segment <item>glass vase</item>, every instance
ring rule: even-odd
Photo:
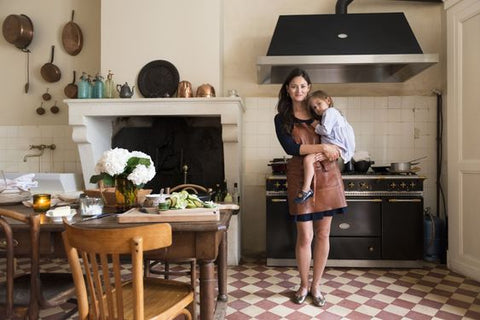
[[[123,212],[128,210],[135,206],[137,202],[137,195],[138,189],[133,183],[133,182],[123,177],[116,177],[115,180],[115,192],[116,208],[117,212]]]

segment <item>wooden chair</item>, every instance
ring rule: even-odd
[[[26,215],[13,211],[4,209],[0,209],[0,226],[3,231],[4,240],[2,246],[5,252],[6,262],[6,267],[5,282],[0,283],[0,317],[8,319],[28,317],[30,319],[38,319],[39,315],[39,310],[57,306],[68,301],[76,303],[75,296],[75,288],[71,273],[39,273],[39,261],[40,215]],[[8,220],[12,219],[18,222],[24,223],[30,232],[30,241],[31,251],[30,258],[31,262],[30,267],[30,273],[15,274],[15,248],[20,242],[15,238],[11,227]],[[63,317],[68,318],[76,312],[78,308],[74,307]]]
[[[144,251],[158,249],[170,246],[172,241],[172,232],[169,224],[147,224],[133,227],[106,229],[83,228],[65,223],[65,230],[62,234],[67,255],[72,271],[76,287],[79,310],[79,319],[83,320],[90,319],[172,319],[180,315],[190,320],[192,315],[186,308],[193,300],[193,291],[190,285],[176,281],[157,278],[143,278],[143,257]],[[132,279],[124,279],[121,274],[121,265],[127,260],[119,255],[127,255],[131,258],[132,272]]]

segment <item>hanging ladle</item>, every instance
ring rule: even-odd
[[[39,115],[44,115],[46,111],[44,107],[43,106],[43,102],[41,102],[40,108],[39,106],[36,110],[36,113]]]
[[[58,113],[59,111],[59,107],[55,104],[57,104],[57,102],[56,100],[54,104],[50,109],[50,111],[54,114]]]

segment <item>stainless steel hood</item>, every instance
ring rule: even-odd
[[[328,15],[296,15],[280,16],[278,21],[266,56],[257,57],[257,79],[259,84],[271,84],[282,83],[293,67],[300,67],[308,72],[313,83],[339,83],[404,82],[439,61],[439,54],[424,54],[419,45],[403,13],[346,14],[346,10],[339,14],[337,9],[337,13]]]

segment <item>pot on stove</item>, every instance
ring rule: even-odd
[[[271,166],[272,168],[272,173],[275,174],[285,174],[286,172],[287,160],[284,158],[275,158],[269,162],[268,166]]]
[[[374,161],[369,161],[365,160],[355,161],[351,160],[353,161],[354,168],[356,172],[362,173],[366,173],[372,164],[374,164]]]
[[[395,162],[390,164],[389,172],[396,173],[409,173],[413,171],[411,166],[419,164],[419,161],[424,159],[427,157],[425,156],[420,158],[419,158],[406,162]]]
[[[348,162],[344,164],[344,168],[343,172],[350,173],[351,173],[355,171],[354,165],[354,161],[353,159]]]

